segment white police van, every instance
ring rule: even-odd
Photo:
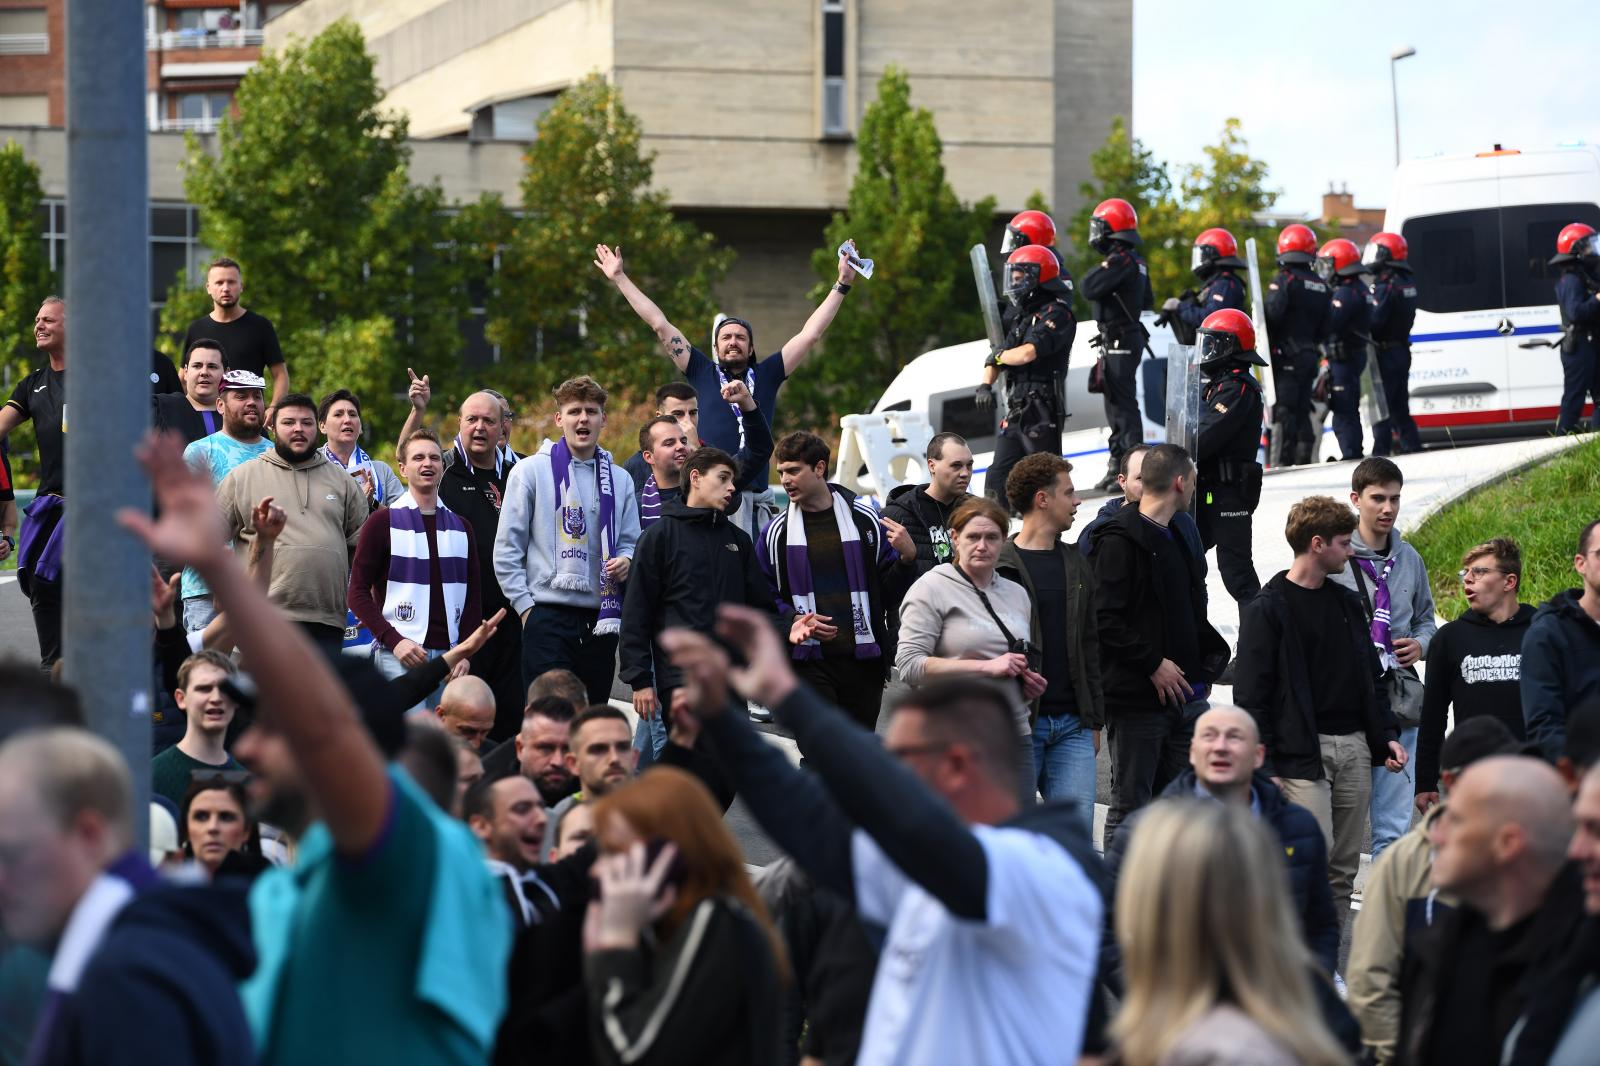
[[[984,474],[991,462],[996,441],[995,415],[977,409],[974,395],[990,345],[985,339],[927,351],[907,364],[892,381],[873,408],[873,413],[924,411],[932,432],[955,432],[966,438],[974,454],[975,470],[970,492],[983,494]],[[1075,471],[1075,481],[1081,491],[1100,479],[1108,454],[1108,431],[1102,396],[1088,392],[1088,378],[1099,351],[1089,344],[1097,333],[1093,321],[1077,323],[1067,378],[1068,419],[1064,431],[1062,452],[1081,472]],[[1145,440],[1155,442],[1165,439],[1165,356],[1175,340],[1169,327],[1155,325],[1156,314],[1146,311],[1141,318],[1150,335],[1150,347],[1159,358],[1141,360],[1137,387]]]
[[[1411,336],[1410,409],[1425,440],[1436,441],[1475,436],[1524,436],[1544,431],[1555,422],[1563,382],[1559,352],[1560,316],[1554,301],[1555,271],[1548,266],[1560,228],[1578,220],[1600,229],[1600,148],[1588,146],[1522,151],[1497,147],[1477,155],[1410,160],[1397,167],[1383,228],[1403,236],[1419,291],[1419,305]]]

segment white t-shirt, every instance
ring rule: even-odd
[[[1067,851],[1047,836],[1024,829],[972,826],[988,860],[987,921],[960,920],[900,870],[864,831],[856,830],[851,844],[858,910],[865,919],[888,927],[869,1003],[858,1064],[1005,1063],[1011,1066],[1073,1062],[1080,1051],[1097,967],[1103,906],[1099,890]]]

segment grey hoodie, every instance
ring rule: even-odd
[[[550,456],[555,442],[546,439],[536,454],[520,459],[507,477],[494,548],[494,572],[511,607],[519,616],[537,602],[598,610],[600,597],[599,506],[595,458],[573,461],[572,479],[585,512],[590,548],[590,592],[551,588],[550,582],[556,571],[555,484]],[[631,559],[640,533],[639,517],[632,479],[620,464],[610,463],[618,541],[612,554]]]
[[[1392,530],[1390,540],[1395,562],[1387,580],[1390,592],[1391,608],[1390,630],[1392,638],[1410,638],[1419,641],[1425,659],[1437,627],[1434,604],[1426,566],[1419,553]],[[1380,555],[1363,542],[1359,529],[1351,535],[1356,558],[1371,560],[1375,570],[1381,573],[1387,557]],[[1353,558],[1342,573],[1330,575],[1330,579],[1360,593],[1355,578],[1356,562]],[[1373,583],[1363,572],[1362,584],[1369,604],[1374,593]]]

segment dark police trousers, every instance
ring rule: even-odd
[[[1034,426],[1017,422],[1008,416],[1006,426],[999,434],[990,466],[985,476],[986,494],[1010,512],[1017,510],[1008,500],[1005,490],[1005,482],[1013,467],[1027,455],[1039,452],[1059,456],[1061,452],[1061,428],[1059,415],[1053,425]],[[1031,429],[1038,435],[1024,439]]]
[[[1298,465],[1308,463],[1312,460],[1314,436],[1311,422],[1312,396],[1318,369],[1318,359],[1314,350],[1306,349],[1291,354],[1272,365],[1275,394],[1273,416],[1275,433],[1281,435],[1281,442],[1276,449],[1279,463],[1283,465]]]
[[[1110,455],[1114,466],[1134,447],[1143,442],[1143,427],[1138,410],[1136,377],[1142,353],[1140,349],[1124,353],[1109,353],[1104,355],[1104,381],[1103,404],[1110,432],[1109,443]],[[1137,340],[1136,336],[1128,341],[1130,345]]]
[[[1418,429],[1409,411],[1409,373],[1411,365],[1411,353],[1409,344],[1376,349],[1377,367],[1382,379],[1389,415],[1388,419],[1374,425],[1373,456],[1387,456],[1393,453],[1393,434],[1399,434],[1399,450],[1402,454],[1421,450],[1421,444]]]
[[[1561,354],[1563,374],[1563,389],[1556,430],[1562,433],[1574,432],[1578,427],[1587,395],[1594,403],[1596,410],[1600,410],[1600,360],[1597,356],[1597,345],[1584,339],[1564,347]],[[1565,347],[1572,347],[1574,351],[1566,352]]]
[[[1203,480],[1198,489],[1196,520],[1203,545],[1208,551],[1215,546],[1217,553],[1217,566],[1228,594],[1240,605],[1255,596],[1261,587],[1253,562],[1252,545],[1252,513],[1260,498],[1251,499],[1245,487],[1235,483],[1210,484]]]
[[[610,698],[619,638],[617,634],[598,636],[593,633],[599,610],[554,604],[534,604],[522,631],[522,676],[524,691],[538,677],[550,669],[567,669],[574,673],[584,685],[590,703],[606,703]]]
[[[1361,379],[1367,363],[1365,346],[1346,346],[1344,359],[1329,362],[1330,378],[1329,407],[1332,417],[1332,428],[1341,450],[1341,457],[1346,460],[1363,458],[1363,432],[1359,412]]]

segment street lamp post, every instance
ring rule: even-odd
[[[1410,46],[1403,46],[1391,52],[1391,94],[1393,115],[1394,152],[1396,166],[1400,164],[1400,137],[1398,111],[1397,82],[1395,70],[1398,62],[1416,54],[1415,48]]]

